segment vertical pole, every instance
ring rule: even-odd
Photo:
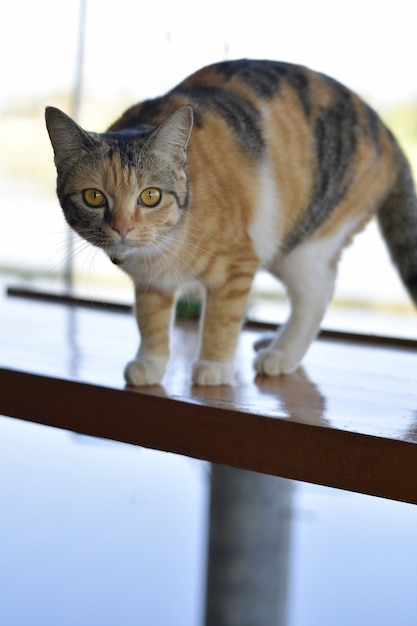
[[[87,5],[87,0],[79,0],[79,14],[78,29],[77,46],[75,68],[75,76],[72,107],[72,114],[75,120],[79,119],[79,114],[81,102],[83,83],[83,68],[84,62],[85,40],[86,13]]]
[[[85,32],[86,16],[87,0],[80,0],[79,5],[79,16],[78,29],[77,46],[75,66],[75,75],[72,104],[72,116],[76,121],[79,117],[80,105],[82,96],[83,78],[84,49],[85,45]],[[72,230],[68,226],[67,237],[67,252],[64,271],[64,284],[68,295],[71,295],[73,291],[73,266],[74,242]]]
[[[206,609],[206,626],[286,626],[288,580],[292,482],[284,479],[218,465],[212,465]]]

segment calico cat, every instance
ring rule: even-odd
[[[315,337],[333,290],[338,259],[343,248],[375,213],[393,260],[413,300],[417,304],[417,201],[408,161],[393,136],[374,111],[350,90],[329,77],[300,66],[274,61],[240,60],[214,64],[194,73],[163,97],[147,100],[127,110],[104,134],[86,132],[60,110],[48,106],[45,117],[56,160],[58,197],[69,225],[90,243],[103,249],[134,281],[136,296],[136,315],[142,341],[136,358],[126,366],[125,375],[128,385],[160,384],[168,362],[170,329],[177,290],[196,282],[204,287],[205,299],[199,356],[191,371],[194,383],[201,385],[227,384],[232,380],[235,349],[254,274],[262,266],[285,283],[292,308],[290,317],[268,345],[259,348],[255,362],[256,372],[272,376],[294,372]]]

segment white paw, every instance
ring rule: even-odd
[[[260,374],[271,376],[274,376],[282,374],[288,374],[293,372],[299,364],[299,359],[291,355],[279,350],[270,349],[266,348],[259,351],[254,363],[256,371]]]
[[[203,386],[229,384],[233,376],[233,369],[234,371],[233,363],[224,363],[215,361],[203,360],[199,360],[193,364],[192,379],[195,384]]]
[[[128,384],[134,386],[156,385],[161,383],[163,376],[164,376],[168,359],[164,357],[141,357],[128,363],[125,369],[124,374],[125,379]]]

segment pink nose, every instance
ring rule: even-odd
[[[118,233],[122,240],[124,239],[129,232],[133,230],[134,226],[130,224],[114,223],[111,226],[114,231]]]

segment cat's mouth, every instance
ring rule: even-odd
[[[144,245],[138,246],[137,244],[131,245],[125,241],[123,245],[116,245],[110,248],[107,248],[106,252],[113,264],[117,266],[120,266],[124,264],[128,258],[133,258],[146,259],[149,261],[151,258],[160,254],[160,250],[158,246],[152,245]]]
[[[107,253],[111,261],[115,265],[120,266],[124,264],[128,257],[136,256],[141,254],[141,250],[136,247],[135,248],[120,250],[121,246],[120,248],[115,250],[109,251]]]
[[[127,258],[121,255],[115,255],[115,254],[110,256],[110,259],[112,263],[118,266],[122,265],[125,261],[126,259]]]
[[[118,266],[123,265],[127,258],[136,252],[137,250],[136,246],[131,246],[126,241],[121,244],[112,246],[106,250],[107,253],[110,259],[113,264]]]

